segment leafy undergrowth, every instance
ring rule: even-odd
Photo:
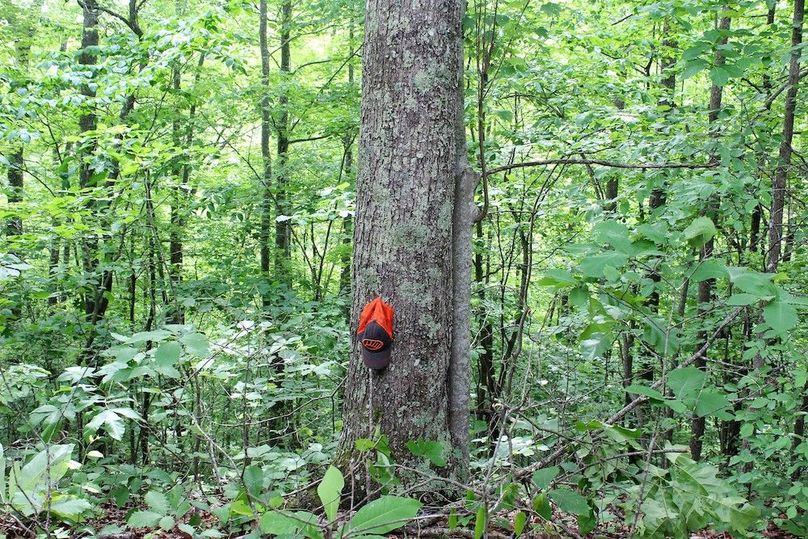
[[[246,536],[246,530],[235,532],[223,533],[218,530],[219,518],[210,512],[196,510],[186,515],[167,531],[158,527],[132,529],[127,524],[127,516],[140,508],[133,506],[119,507],[110,501],[100,508],[100,515],[79,527],[57,529],[53,536],[68,538],[94,537],[110,539],[165,539],[170,538],[193,539],[195,535],[182,530],[180,526],[196,522],[198,530],[208,530],[207,537],[223,539],[234,539]],[[421,512],[427,515],[433,510],[438,513],[437,517],[421,519],[419,525],[408,525],[404,529],[384,535],[391,539],[406,539],[415,537],[456,539],[475,538],[475,529],[450,527],[450,519],[441,514],[441,508],[426,508]],[[542,523],[540,517],[526,524],[534,531],[526,532],[520,536],[535,539],[566,538],[578,533],[575,516],[556,512],[553,515],[553,522],[564,525],[569,532],[554,531],[552,525],[545,523],[547,530],[541,531]],[[33,538],[37,535],[9,515],[0,515],[0,538],[3,534],[9,539],[24,539]],[[612,523],[600,525],[582,538],[619,539],[630,537],[630,525]],[[491,516],[493,522],[484,535],[490,539],[502,539],[515,537],[510,527],[496,525],[496,521],[513,522],[514,513],[506,512]],[[734,539],[742,536],[706,529],[689,535],[690,539]],[[770,523],[760,536],[772,539],[798,539],[796,535],[789,534]]]

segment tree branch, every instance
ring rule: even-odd
[[[716,167],[718,163],[646,163],[636,164],[615,162],[599,159],[580,159],[563,158],[559,159],[553,159],[530,161],[505,165],[493,168],[485,172],[487,176],[515,169],[552,165],[596,165],[614,168],[627,169],[707,169]]]

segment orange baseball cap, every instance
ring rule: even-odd
[[[394,312],[393,308],[379,297],[375,299],[365,305],[360,316],[359,325],[357,330],[363,361],[367,367],[377,370],[383,369],[388,366],[391,354],[393,342],[393,324]]]

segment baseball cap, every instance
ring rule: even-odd
[[[391,354],[393,342],[393,322],[394,312],[393,308],[378,297],[365,305],[360,316],[359,326],[357,330],[363,361],[366,366],[372,369],[380,370],[388,366]]]

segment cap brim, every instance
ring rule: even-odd
[[[389,364],[392,348],[390,345],[386,350],[376,352],[372,352],[362,348],[361,352],[364,364],[369,368],[376,370],[382,369],[388,366]]]

